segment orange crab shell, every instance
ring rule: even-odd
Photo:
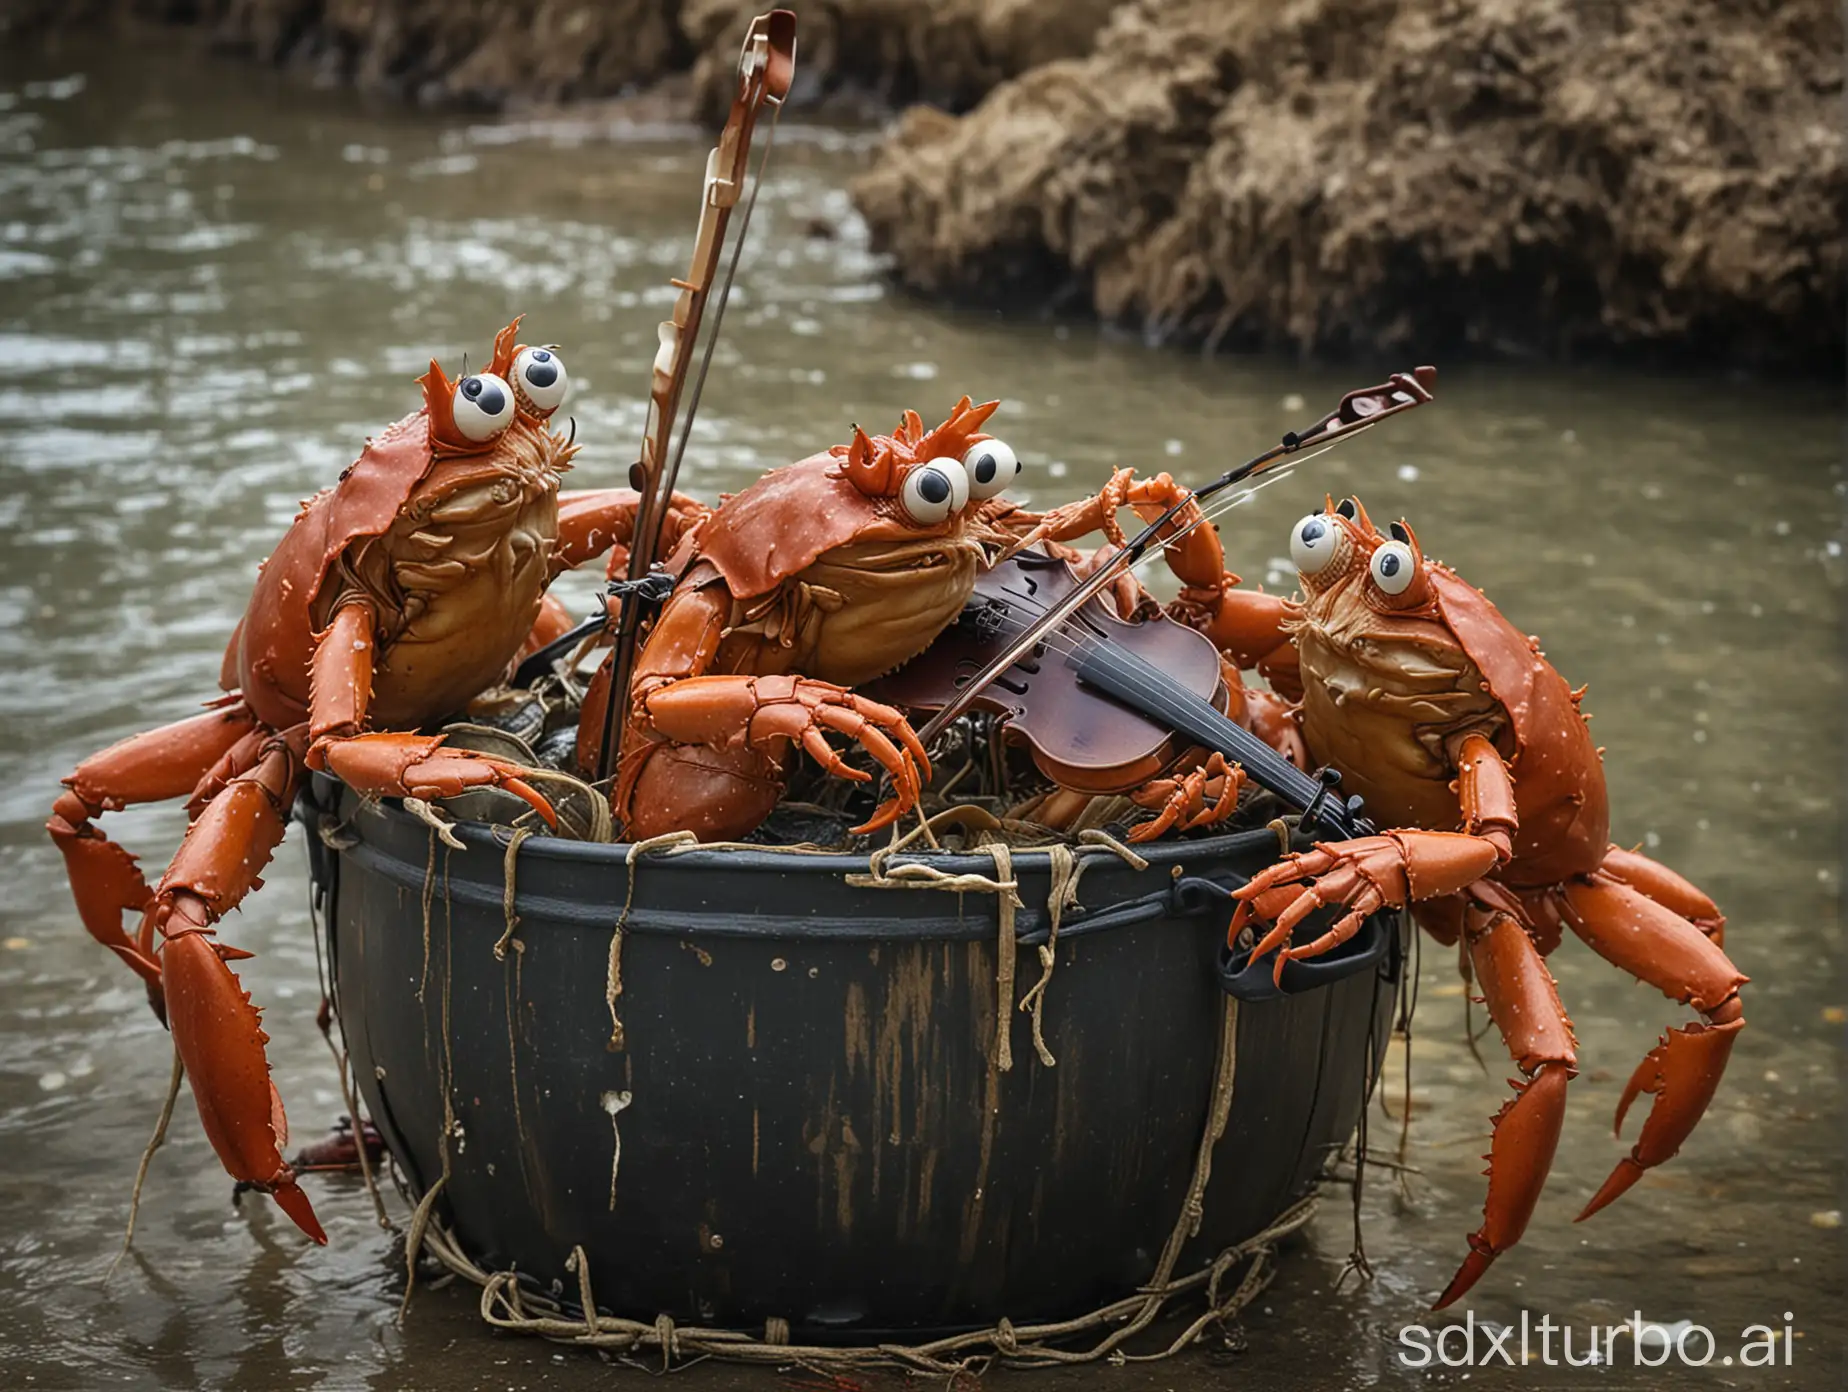
[[[1523,811],[1516,852],[1551,860],[1541,848],[1554,847],[1569,857],[1586,856],[1594,867],[1608,848],[1608,801],[1603,778],[1584,779],[1581,770],[1602,763],[1579,705],[1582,692],[1574,692],[1541,654],[1535,641],[1521,634],[1483,594],[1443,565],[1424,561],[1441,622],[1481,673],[1496,701],[1508,712],[1515,748],[1506,752],[1520,791]],[[1523,867],[1555,879],[1550,863]]]
[[[1387,540],[1354,498],[1355,517],[1341,515],[1330,497],[1325,510],[1332,520],[1344,527],[1358,549],[1354,565],[1368,605],[1402,623],[1425,623],[1448,634],[1481,674],[1488,691],[1508,713],[1512,747],[1501,750],[1520,784],[1523,815],[1517,839],[1518,856],[1545,879],[1597,865],[1608,842],[1608,803],[1602,779],[1582,780],[1579,771],[1600,761],[1576,694],[1543,658],[1535,641],[1520,633],[1484,594],[1441,563],[1424,556],[1407,524],[1400,524],[1419,559],[1424,593],[1404,608],[1375,591],[1367,569],[1373,551]],[[1554,864],[1586,859],[1586,866]]]
[[[714,566],[733,595],[743,600],[761,595],[809,567],[826,552],[852,543],[878,524],[905,519],[896,501],[907,472],[918,464],[944,456],[959,458],[976,444],[991,437],[979,430],[1000,403],[973,405],[965,395],[943,425],[926,432],[916,411],[908,411],[895,436],[868,437],[855,426],[853,442],[768,472],[743,491],[725,500],[697,533],[698,556]],[[960,521],[955,515],[940,524],[914,528],[918,537],[949,533]]]
[[[221,689],[241,692],[261,722],[280,730],[306,718],[308,691],[286,689],[278,677],[300,667],[300,654],[313,651],[314,605],[334,561],[355,541],[386,534],[412,494],[441,457],[490,451],[499,439],[473,443],[456,432],[452,413],[453,387],[436,361],[422,379],[426,405],[369,440],[358,459],[342,473],[337,484],[309,499],[281,543],[262,566],[253,596],[227,647],[220,674]],[[503,375],[511,369],[520,317],[499,332],[489,370]]]

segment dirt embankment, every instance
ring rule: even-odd
[[[1549,356],[1613,351],[1839,372],[1844,338],[1842,20],[1833,0],[1647,0],[1590,4],[1572,0],[1141,0],[1120,10],[1085,58],[1049,63],[1004,83],[961,119],[924,108],[907,112],[855,194],[902,282],[925,294],[991,303],[1080,304],[1162,339],[1334,352],[1383,349],[1433,353],[1465,343]]]
[[[670,78],[692,78],[692,109],[707,119],[721,117],[731,98],[739,47],[750,18],[773,0],[0,0],[0,35],[21,38],[53,29],[134,22],[187,25],[217,47],[250,54],[262,62],[306,70],[321,80],[421,102],[494,108],[615,96]],[[920,100],[953,110],[968,109],[998,82],[1051,60],[1083,54],[1117,0],[828,0],[796,4],[800,20],[798,82],[792,104],[886,111]]]
[[[933,297],[1093,312],[1162,341],[1436,355],[1465,345],[1551,357],[1621,353],[1839,373],[1844,363],[1843,18],[1831,0],[1065,0],[796,0],[801,32],[795,105],[866,111],[909,106],[855,193],[900,282]],[[214,43],[336,82],[426,102],[498,107],[611,96],[665,82],[680,106],[714,121],[727,106],[743,27],[768,0],[0,0],[0,42],[75,24],[129,20],[187,25]]]

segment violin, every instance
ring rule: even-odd
[[[1357,799],[1337,796],[1338,773],[1307,774],[1226,714],[1229,697],[1217,650],[1205,636],[1167,617],[1132,623],[1121,618],[1098,596],[1042,635],[1032,648],[981,690],[971,704],[996,716],[1006,732],[1028,744],[1036,763],[1054,782],[1083,793],[1123,793],[1162,773],[1190,746],[1200,745],[1242,765],[1247,776],[1303,814],[1303,822],[1341,840],[1373,833]],[[1067,561],[1024,550],[982,573],[960,615],[924,653],[867,688],[867,694],[887,703],[918,710],[941,710],[1036,620],[1081,584]]]

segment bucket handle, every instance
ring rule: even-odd
[[[1310,959],[1293,959],[1285,964],[1279,981],[1272,961],[1252,962],[1252,942],[1237,948],[1222,940],[1215,956],[1218,981],[1229,996],[1244,1002],[1260,1002],[1319,989],[1369,971],[1379,971],[1387,981],[1397,981],[1400,935],[1396,915],[1377,912],[1367,918],[1353,937],[1326,953]],[[1175,910],[1199,914],[1219,908],[1229,926],[1234,888],[1211,878],[1188,876],[1176,882],[1171,893],[1180,901]]]
[[[1216,978],[1228,995],[1245,1002],[1271,1000],[1315,990],[1371,970],[1379,970],[1388,981],[1397,981],[1400,937],[1395,914],[1376,913],[1368,917],[1353,938],[1317,958],[1288,961],[1278,983],[1272,962],[1252,963],[1250,945],[1234,950],[1222,940],[1216,958]],[[1196,917],[1217,912],[1229,926],[1234,886],[1203,876],[1182,876],[1164,889],[1098,912],[1068,919],[1060,938],[1112,930],[1160,918]],[[1045,931],[1022,936],[1023,946],[1045,940]]]

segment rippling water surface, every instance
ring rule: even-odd
[[[593,114],[481,124],[359,105],[157,48],[0,57],[0,858],[0,1376],[9,1386],[573,1387],[612,1376],[591,1357],[488,1336],[464,1291],[425,1292],[400,1330],[398,1251],[355,1186],[310,1180],[333,1242],[314,1251],[265,1203],[238,1211],[187,1101],[153,1169],[134,1255],[105,1287],[132,1176],[167,1078],[169,1047],[129,974],[82,933],[42,822],[62,774],[87,753],[207,699],[254,572],[302,498],[332,479],[368,434],[417,404],[410,380],[432,355],[485,357],[494,330],[515,310],[572,365],[583,484],[619,482],[636,445],[654,331],[687,260],[704,137]],[[1263,493],[1223,527],[1234,568],[1280,584],[1288,525],[1328,488],[1413,520],[1425,545],[1483,586],[1574,682],[1588,681],[1615,801],[1615,832],[1698,878],[1726,908],[1751,1016],[1718,1100],[1680,1158],[1584,1227],[1570,1220],[1619,1155],[1608,1117],[1634,1061],[1682,1011],[1569,944],[1552,960],[1582,1045],[1565,1141],[1529,1236],[1476,1290],[1478,1319],[1696,1320],[1729,1344],[1751,1322],[1796,1328],[1789,1367],[1699,1373],[1714,1386],[1832,1386],[1841,1349],[1839,864],[1842,708],[1839,394],[1772,384],[1448,365],[1440,403]],[[683,484],[707,497],[912,405],[934,420],[963,391],[1005,399],[998,428],[1021,452],[1037,502],[1073,497],[1123,461],[1205,478],[1400,362],[1335,371],[1262,360],[1199,361],[1084,329],[936,312],[887,295],[841,188],[865,153],[863,136],[785,126]],[[1243,1356],[1071,1376],[1122,1388],[1396,1382],[1395,1339],[1450,1274],[1481,1209],[1480,1152],[1510,1069],[1493,1037],[1471,1061],[1454,965],[1434,949],[1423,960],[1407,1195],[1380,1177],[1369,1191],[1365,1234],[1377,1280],[1332,1290],[1350,1242],[1339,1193],[1247,1324]],[[298,1135],[316,1135],[341,1109],[334,1071],[312,1022],[319,995],[297,831],[234,926]],[[175,807],[118,814],[112,833],[160,865],[184,829]],[[1644,1376],[1625,1366],[1476,1375],[1477,1386],[1625,1385]],[[703,1385],[769,1386],[772,1375],[701,1370]]]

